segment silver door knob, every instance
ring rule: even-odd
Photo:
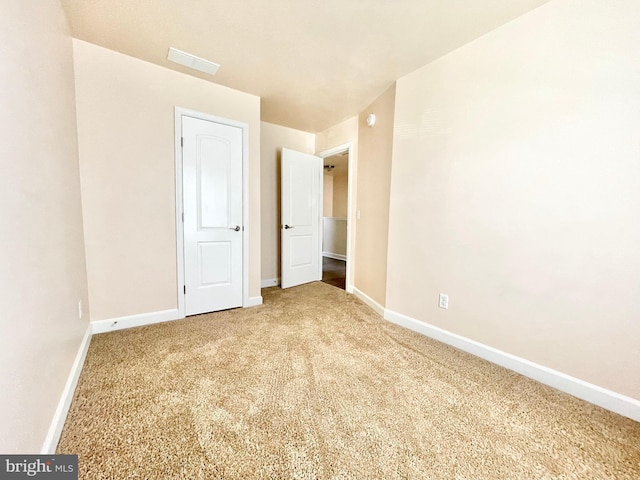
[[[291,229],[295,227],[291,226],[290,226],[286,224],[282,227],[285,229]]]
[[[241,227],[238,225],[234,226],[236,227],[231,227],[229,228],[230,230],[239,231],[241,230]]]

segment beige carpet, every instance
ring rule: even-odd
[[[80,479],[291,479],[568,479],[640,479],[640,425],[474,357],[386,322],[354,297],[321,282],[282,291],[278,288],[263,290],[264,306],[205,315],[184,320],[94,336],[57,452],[79,454]]]

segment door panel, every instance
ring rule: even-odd
[[[231,271],[231,256],[232,250],[230,242],[199,242],[199,249],[200,281],[199,286],[229,284],[232,278]]]
[[[290,239],[291,259],[290,263],[291,267],[295,268],[312,265],[313,260],[312,256],[313,240],[312,235],[300,235],[296,236],[292,236]]]
[[[183,160],[184,256],[185,282],[185,315],[191,315],[242,306],[242,245],[243,239],[242,220],[242,128],[182,115]]]
[[[320,247],[320,213],[319,198],[321,185],[322,165],[322,158],[282,148],[282,210],[281,214],[282,222],[281,231],[282,243],[281,287],[286,288],[321,279]]]
[[[218,138],[201,135],[197,135],[197,149],[196,158],[198,162],[198,189],[200,228],[228,227],[229,223],[229,185],[232,181],[229,167],[230,155],[228,142]]]
[[[308,161],[300,164],[294,163],[290,165],[289,186],[291,199],[296,199],[289,205],[290,219],[291,223],[299,227],[310,227],[312,224],[313,209],[311,207],[312,200],[310,197],[311,193],[314,189],[314,171],[309,166]]]

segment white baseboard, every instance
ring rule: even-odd
[[[353,294],[361,300],[371,308],[377,313],[382,316],[384,316],[384,307],[363,292],[358,289],[357,287],[353,287]]]
[[[254,297],[248,297],[247,301],[243,307],[251,307],[261,305],[263,304],[263,300],[262,296],[256,296]]]
[[[66,383],[43,444],[41,451],[42,455],[56,454],[55,453],[74,394],[80,374],[82,370],[90,342],[92,335],[92,327],[90,323],[87,328],[73,363]]]
[[[322,252],[322,256],[338,260],[346,261],[347,259],[346,255],[339,254],[335,253],[327,252]]]
[[[172,309],[170,310],[152,312],[103,320],[100,320],[91,322],[93,330],[93,334],[97,334],[124,329],[180,319],[183,318],[180,314],[178,309]]]
[[[640,400],[623,395],[522,358],[502,351],[470,339],[390,310],[384,310],[384,318],[392,322],[459,349],[504,367],[576,397],[611,411],[640,422]]]
[[[266,288],[276,286],[280,284],[280,279],[278,278],[273,278],[271,279],[265,279],[261,280],[261,288]]]

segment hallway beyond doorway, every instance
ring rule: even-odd
[[[345,290],[346,272],[346,262],[342,260],[338,260],[327,257],[323,257],[323,267],[322,282],[329,284],[342,289]]]

